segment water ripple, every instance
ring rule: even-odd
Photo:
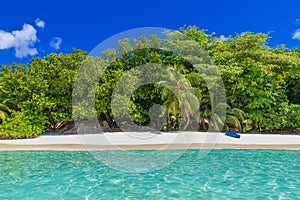
[[[267,199],[300,199],[300,151],[268,150],[213,150],[205,158],[200,158],[198,150],[188,150],[180,159],[163,169],[146,173],[124,173],[108,167],[97,160],[88,152],[39,151],[1,152],[0,157],[0,199],[91,199]],[[146,154],[148,151],[133,151],[138,154]],[[109,154],[117,156],[118,150]],[[121,157],[121,161],[127,160]],[[171,152],[166,150],[166,154]]]

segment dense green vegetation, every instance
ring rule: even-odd
[[[267,132],[281,131],[300,132],[300,107],[299,103],[300,81],[300,58],[298,49],[287,49],[283,46],[272,48],[267,45],[269,35],[260,33],[252,33],[238,34],[228,38],[224,41],[195,27],[180,28],[180,32],[190,37],[202,46],[211,57],[221,74],[226,91],[227,105],[227,113],[223,129],[233,128],[237,131],[246,132],[250,131]],[[66,124],[73,121],[76,116],[72,116],[72,95],[74,83],[79,68],[87,62],[92,62],[94,66],[106,60],[88,57],[86,52],[74,49],[71,54],[51,54],[43,58],[33,58],[28,65],[21,64],[3,65],[0,75],[0,138],[25,138],[37,136],[47,129],[58,130]],[[96,88],[95,103],[95,111],[99,119],[107,121],[110,127],[117,127],[116,118],[120,119],[125,112],[122,107],[112,112],[111,98],[115,87],[122,76],[132,69],[143,64],[156,63],[171,66],[190,82],[189,86],[196,92],[188,98],[192,101],[180,105],[174,92],[159,84],[149,84],[135,90],[131,97],[128,110],[133,121],[138,124],[145,125],[150,122],[149,109],[155,104],[163,105],[166,116],[166,122],[163,126],[163,130],[177,130],[181,125],[181,121],[188,121],[190,116],[194,115],[195,105],[200,111],[198,129],[205,132],[210,124],[214,124],[218,117],[211,117],[211,111],[213,100],[209,94],[206,82],[191,63],[177,55],[163,50],[151,48],[142,48],[133,50],[120,56],[112,49],[104,53],[112,61],[100,79]],[[125,39],[118,44],[121,52],[131,47],[129,41]],[[127,83],[126,87],[132,87],[138,83],[134,76]],[[143,37],[132,44],[138,46],[148,41]],[[82,117],[89,117],[89,112],[83,110],[76,112]],[[177,85],[173,88],[180,88],[184,82],[176,79]],[[147,42],[154,42],[158,39],[153,37]],[[171,70],[168,78],[174,75]],[[84,98],[84,94],[77,94]]]

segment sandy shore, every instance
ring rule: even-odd
[[[234,149],[275,149],[300,150],[300,135],[273,135],[251,134],[242,134],[240,139],[233,138],[226,136],[222,133],[202,133],[190,132],[168,133],[157,134],[132,132],[123,132],[121,133],[87,134],[83,135],[57,136],[42,136],[32,139],[8,140],[0,140],[0,151],[23,150],[62,150],[66,151],[103,150],[135,150],[139,149],[144,150],[173,149],[223,149],[227,148]]]

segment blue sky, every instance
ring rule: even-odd
[[[270,46],[275,47],[283,43],[289,48],[300,47],[300,0],[270,1],[257,0],[247,1],[203,1],[199,0],[185,1],[170,0],[132,1],[103,1],[99,0],[69,1],[58,0],[46,1],[29,0],[25,1],[10,0],[1,2],[0,23],[0,64],[26,63],[33,57],[42,57],[53,52],[62,52],[67,53],[71,51],[73,47],[90,51],[98,44],[109,37],[126,30],[142,27],[161,27],[171,29],[177,29],[184,25],[196,25],[211,32],[216,32],[217,36],[226,36],[248,31],[270,33],[272,37],[269,42]]]

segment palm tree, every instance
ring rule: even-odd
[[[178,74],[175,68],[168,68],[167,81],[161,81],[160,83],[165,86],[162,91],[162,100],[165,107],[169,115],[168,119],[168,123],[173,120],[178,121],[177,117],[181,110],[181,122],[185,124],[181,124],[181,130],[186,130],[191,123],[191,119],[195,117],[197,112],[199,108],[199,99],[196,94],[193,87],[192,87],[187,79],[182,75]],[[176,100],[177,97],[177,102]]]
[[[229,105],[227,111],[226,115],[225,124],[225,129],[229,130],[227,129],[233,128],[236,132],[236,130],[241,131],[243,131],[243,124],[247,116],[245,112],[240,109],[236,108],[230,108]]]
[[[236,131],[245,131],[243,130],[243,126],[245,123],[247,127],[247,117],[246,113],[242,110],[238,108],[232,108],[226,103],[219,103],[219,104],[215,106],[215,108],[213,112],[211,110],[207,109],[203,112],[201,120],[202,126],[206,128],[206,129],[210,126],[212,126],[214,131],[221,131],[221,127],[226,130],[233,129]],[[225,108],[227,108],[225,118],[222,120],[220,115],[223,115],[224,109],[223,111],[221,110]]]

